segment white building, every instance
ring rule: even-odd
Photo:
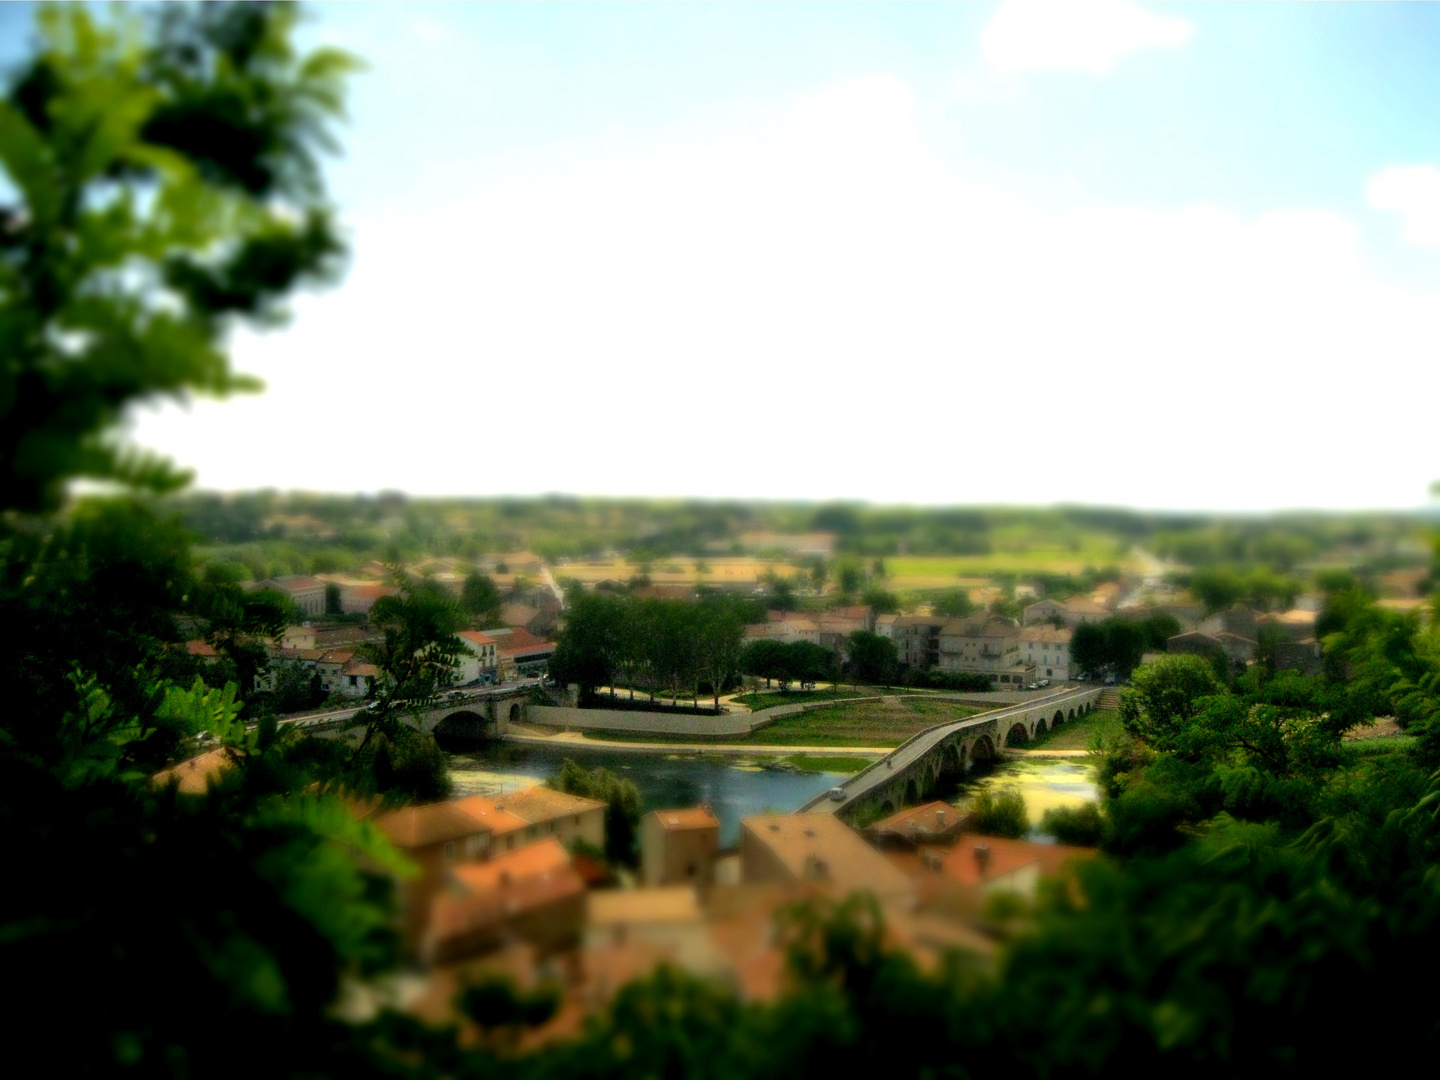
[[[1025,626],[1018,635],[1025,664],[1035,667],[1035,677],[1063,681],[1070,679],[1070,660],[1072,629],[1068,627],[1060,629],[1044,625]]]
[[[463,685],[478,682],[485,678],[494,679],[498,672],[497,645],[496,639],[478,631],[464,631],[459,634],[468,651],[468,655],[462,655],[458,669],[457,681]]]

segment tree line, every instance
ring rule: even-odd
[[[757,604],[721,593],[708,594],[695,602],[599,592],[586,594],[577,590],[570,595],[565,625],[549,668],[559,682],[577,684],[582,700],[592,699],[599,687],[626,687],[632,700],[636,691],[646,694],[651,702],[667,692],[674,703],[682,691],[693,694],[697,705],[703,692],[709,692],[717,709],[720,696],[739,674],[746,623],[755,619]]]

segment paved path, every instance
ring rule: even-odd
[[[506,735],[504,741],[553,746],[571,746],[612,750],[635,750],[666,753],[695,752],[750,756],[763,755],[772,756],[798,754],[834,756],[853,756],[881,758],[893,749],[888,747],[812,746],[718,743],[639,742],[619,741],[590,738],[579,732],[567,732],[546,736]]]

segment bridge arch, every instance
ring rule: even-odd
[[[1057,710],[1052,719],[1052,726],[1063,722],[1065,718],[1063,710]]]
[[[906,782],[904,797],[905,803],[912,806],[918,804],[919,800],[919,792],[916,781],[913,778]]]
[[[994,758],[996,754],[995,743],[988,734],[982,734],[967,746],[967,756],[970,761],[979,760],[988,760]]]
[[[1071,720],[1075,719],[1076,714],[1076,710],[1072,707],[1068,713],[1067,719]]]
[[[447,715],[440,719],[433,729],[434,735],[439,738],[478,739],[494,738],[498,733],[494,721],[477,711],[469,709],[461,709]]]
[[[1013,723],[1002,739],[1002,746],[1008,746],[1016,744],[1022,744],[1029,740],[1030,736],[1022,722]]]

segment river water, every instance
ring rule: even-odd
[[[456,795],[499,794],[537,783],[558,772],[566,757],[589,769],[601,764],[634,782],[641,793],[643,811],[708,804],[720,820],[722,846],[738,845],[740,819],[769,812],[789,812],[844,780],[846,774],[769,772],[726,755],[676,755],[592,749],[570,745],[555,748],[499,741],[447,755]],[[1097,798],[1085,760],[1009,760],[975,776],[948,797],[961,808],[970,794],[981,787],[1016,788],[1024,795],[1033,826],[1048,807],[1077,805]]]

